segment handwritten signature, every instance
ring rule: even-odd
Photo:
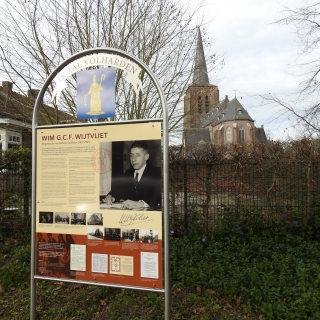
[[[143,212],[144,213],[139,213],[131,214],[123,213],[119,221],[119,223],[121,226],[125,226],[142,223],[145,222],[152,221],[153,219]]]

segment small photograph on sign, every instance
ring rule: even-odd
[[[144,243],[148,243],[157,244],[158,242],[158,230],[141,230],[141,242]]]
[[[127,242],[139,242],[139,229],[122,229],[122,241]]]
[[[68,212],[55,212],[54,215],[54,220],[55,224],[69,224],[70,218],[69,219],[70,215]]]
[[[87,220],[87,224],[90,225],[103,225],[103,217],[101,213],[91,213],[93,214],[88,214]]]
[[[46,212],[40,211],[39,214],[39,223],[41,223],[52,224],[53,222],[53,212]]]
[[[86,225],[86,213],[71,213],[71,225]]]
[[[87,70],[77,72],[77,115],[78,119],[95,119],[113,117],[115,114],[115,68],[99,68],[101,69]]]
[[[104,238],[105,240],[116,241],[120,241],[121,239],[121,229],[119,228],[105,228],[105,234]]]
[[[88,227],[87,230],[87,238],[91,240],[103,240],[103,228],[95,227]]]

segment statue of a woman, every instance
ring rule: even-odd
[[[102,107],[100,93],[103,88],[101,84],[102,80],[104,80],[105,75],[102,75],[100,85],[97,81],[97,79],[96,75],[94,75],[93,80],[93,82],[88,92],[84,97],[84,106],[87,107],[86,98],[89,95],[91,95],[90,104],[90,111],[86,114],[93,115],[98,115],[106,113],[102,111]]]

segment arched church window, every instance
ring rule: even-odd
[[[223,127],[217,132],[220,132],[219,137],[219,144],[222,145],[224,144],[224,128]]]
[[[242,144],[245,142],[245,132],[243,127],[240,127],[239,132],[239,143]]]
[[[209,100],[207,94],[205,97],[205,105],[206,113],[209,112]]]
[[[201,113],[202,111],[202,100],[200,95],[198,98],[198,113]]]
[[[231,144],[233,142],[232,139],[233,141],[232,136],[232,130],[229,126],[226,130],[226,142],[227,144]]]

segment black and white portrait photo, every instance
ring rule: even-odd
[[[44,212],[40,211],[39,214],[39,223],[53,224],[53,212]]]
[[[136,141],[128,141],[112,142],[111,146],[112,150],[112,169],[111,182],[109,182],[109,188],[105,188],[105,185],[100,185],[100,209],[112,209],[114,208],[132,210],[161,210],[162,206],[161,168],[161,140],[140,140]]]

